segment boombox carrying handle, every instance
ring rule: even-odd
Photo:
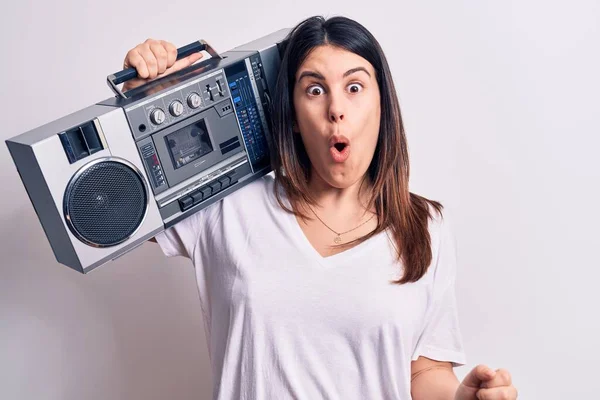
[[[125,69],[107,76],[107,84],[116,95],[123,98],[128,98],[117,86],[117,85],[138,77],[137,71],[134,67]],[[195,52],[205,51],[214,58],[222,58],[205,40],[199,40],[177,49],[177,60],[186,57]],[[154,80],[145,84],[153,83],[155,82]]]

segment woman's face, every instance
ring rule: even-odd
[[[313,49],[297,72],[293,95],[294,106],[297,119],[295,129],[301,136],[312,166],[313,175],[311,179],[319,178],[331,186],[338,188],[347,188],[363,178],[372,160],[378,137],[380,122],[380,94],[373,66],[365,59],[351,52],[327,44]]]

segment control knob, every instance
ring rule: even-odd
[[[155,108],[150,114],[150,119],[154,124],[159,125],[163,123],[165,121],[166,117],[165,112],[160,108]]]
[[[169,110],[172,115],[176,117],[180,116],[183,112],[184,108],[182,103],[178,100],[174,100],[169,106]]]
[[[192,92],[187,98],[187,102],[190,108],[194,109],[198,108],[201,104],[201,98],[199,94],[195,92]]]

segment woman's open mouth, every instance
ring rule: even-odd
[[[334,161],[334,162],[341,163],[347,160],[349,156],[350,151],[350,147],[349,140],[345,137],[340,135],[336,135],[331,138],[329,143],[330,147],[330,153]]]

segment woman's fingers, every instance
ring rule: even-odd
[[[513,400],[517,399],[518,394],[517,389],[513,386],[505,386],[501,387],[497,387],[491,388],[481,389],[476,393],[477,399],[482,400]]]
[[[175,45],[169,42],[162,40],[160,42],[164,47],[167,53],[167,68],[169,68],[176,62],[177,54],[177,49]]]
[[[136,69],[139,77],[143,78],[147,78],[149,74],[146,64],[144,60],[137,47],[136,47],[128,51],[123,66],[124,69],[132,68],[132,67]]]
[[[172,73],[187,67],[189,66],[203,57],[204,56],[200,53],[195,53],[176,61],[165,73],[165,75]]]
[[[156,72],[156,76],[160,75],[160,74],[164,73],[168,66],[168,54],[166,49],[163,44],[159,41],[153,41],[148,45],[156,61],[157,68]]]
[[[152,50],[148,41],[141,45],[142,46],[137,46],[139,52],[143,58],[147,68],[148,72],[148,76],[142,76],[142,78],[146,78],[151,79],[155,78],[158,74],[158,62],[155,55]]]

